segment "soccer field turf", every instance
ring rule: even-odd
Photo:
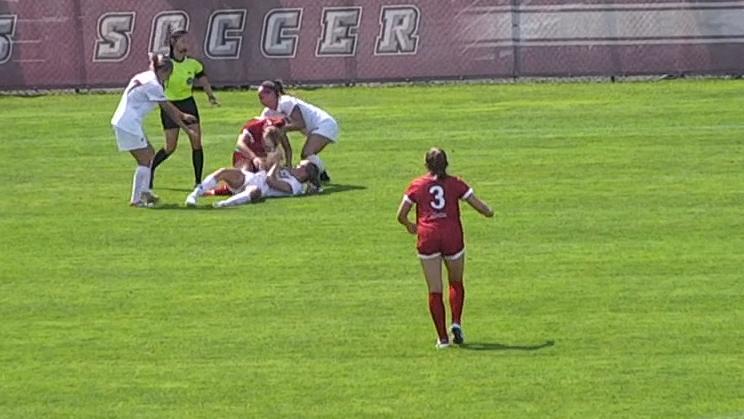
[[[322,153],[334,182],[323,195],[267,201],[234,209],[212,210],[206,198],[199,209],[187,209],[182,204],[193,183],[190,146],[183,132],[177,152],[157,170],[156,188],[163,202],[156,210],[127,207],[135,161],[117,150],[109,122],[120,95],[53,96],[32,98],[0,97],[0,417],[298,417],[711,418],[744,418],[744,291],[741,283],[744,264],[744,98],[740,81],[678,81],[657,83],[472,85],[289,90],[335,115],[341,126],[341,139]],[[438,352],[427,306],[427,293],[412,238],[394,218],[407,182],[423,172],[423,153],[434,144],[449,152],[451,173],[464,177],[498,213],[491,220],[463,207],[467,254],[464,326],[468,345]],[[260,112],[255,92],[220,92],[221,108],[210,108],[200,93],[207,173],[228,163],[241,123]],[[149,138],[157,149],[164,143],[155,113],[148,120]],[[293,133],[296,156],[304,140]]]

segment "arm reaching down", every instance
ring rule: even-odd
[[[399,223],[406,227],[407,231],[412,234],[416,234],[417,230],[417,226],[408,219],[408,215],[412,207],[412,203],[406,197],[402,201],[398,209],[397,215],[397,219]]]
[[[492,209],[485,203],[473,194],[472,193],[466,198],[466,202],[477,211],[481,214],[486,217],[493,217],[494,213]]]

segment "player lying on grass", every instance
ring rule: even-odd
[[[232,158],[232,167],[253,172],[264,171],[276,164],[291,166],[292,156],[291,148],[286,134],[282,128],[285,124],[284,119],[273,117],[269,118],[259,117],[250,120],[246,123],[237,139]],[[228,186],[224,183],[211,190],[205,191],[204,195],[213,195],[228,196],[233,194]]]
[[[304,159],[295,168],[284,168],[275,163],[268,172],[263,171],[253,172],[244,169],[232,168],[222,168],[211,174],[187,196],[185,204],[192,207],[196,206],[198,199],[221,182],[225,182],[233,194],[230,198],[214,203],[217,208],[233,206],[250,203],[262,198],[289,196],[295,196],[316,191],[320,186],[319,171],[318,166]],[[307,183],[307,188],[303,187]]]

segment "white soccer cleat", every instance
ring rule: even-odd
[[[146,207],[151,208],[155,206],[160,200],[159,196],[150,191],[144,191],[141,195],[142,202],[144,203]]]
[[[437,340],[435,347],[437,349],[446,349],[450,347],[450,345],[449,341],[444,341],[444,342]]]
[[[185,205],[189,207],[196,207],[197,203],[197,198],[195,194],[193,193],[188,195],[185,201]]]

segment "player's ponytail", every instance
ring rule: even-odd
[[[435,148],[431,148],[426,154],[425,158],[426,166],[430,173],[434,175],[439,179],[443,179],[449,176],[446,171],[448,165],[447,156],[443,149]]]

